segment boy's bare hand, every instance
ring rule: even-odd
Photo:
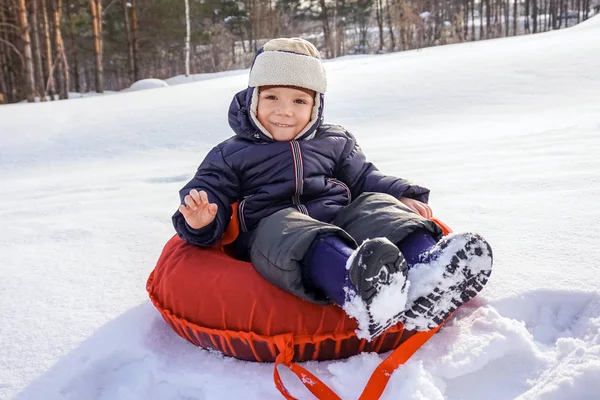
[[[215,219],[218,209],[217,204],[209,203],[207,195],[205,191],[198,192],[196,189],[192,189],[185,197],[183,202],[186,203],[179,206],[179,210],[184,217],[189,226],[194,229],[200,229],[210,224]]]
[[[433,216],[431,207],[424,203],[417,200],[405,197],[401,197],[399,200],[408,207],[416,212],[425,218],[429,219]]]

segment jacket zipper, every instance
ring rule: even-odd
[[[303,193],[303,167],[302,154],[299,142],[294,140],[290,142],[294,164],[295,184],[295,193],[292,197],[292,201],[295,207],[302,213],[306,215],[309,215],[307,208],[302,204],[300,198]]]
[[[238,213],[240,224],[240,225],[242,232],[248,232],[247,227],[245,221],[244,212],[244,208],[246,201],[252,196],[248,196],[241,201],[238,206]]]

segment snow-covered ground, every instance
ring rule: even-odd
[[[326,63],[331,85],[326,98],[327,121],[343,124],[356,134],[367,155],[385,172],[410,178],[432,189],[431,203],[436,215],[457,231],[474,230],[484,235],[494,247],[496,268],[482,296],[461,309],[454,319],[392,376],[383,399],[596,399],[600,389],[600,137],[600,18],[596,17],[578,27],[536,35],[440,47],[373,57],[348,57]],[[212,79],[154,90],[39,104],[0,106],[0,399],[280,399],[273,384],[272,365],[242,362],[194,347],[173,333],[147,299],[144,284],[166,240],[174,233],[169,220],[178,203],[178,190],[192,175],[206,152],[216,143],[230,135],[226,115],[231,96],[246,85],[246,74],[225,74]],[[357,398],[374,368],[386,355],[362,354],[346,360],[305,364],[344,399]],[[284,382],[296,397],[312,398],[295,377],[282,370]]]

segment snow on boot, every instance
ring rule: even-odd
[[[351,282],[354,288],[349,285],[346,289],[346,300],[343,306],[346,313],[357,320],[359,328],[357,336],[370,341],[398,322],[405,308],[407,299],[408,285],[406,278],[407,272],[407,265],[403,256],[395,245],[386,238],[377,238],[367,240],[355,250],[349,259],[347,265]]]
[[[443,238],[432,248],[421,256],[420,261],[411,268],[408,273],[408,279],[411,285],[409,289],[407,307],[402,319],[405,329],[422,331],[431,329],[442,323],[456,309],[476,296],[483,288],[491,274],[493,259],[492,251],[490,245],[479,235],[471,233],[452,234]]]

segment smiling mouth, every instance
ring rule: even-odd
[[[272,122],[273,125],[280,127],[286,128],[293,127],[293,125],[283,124]]]

